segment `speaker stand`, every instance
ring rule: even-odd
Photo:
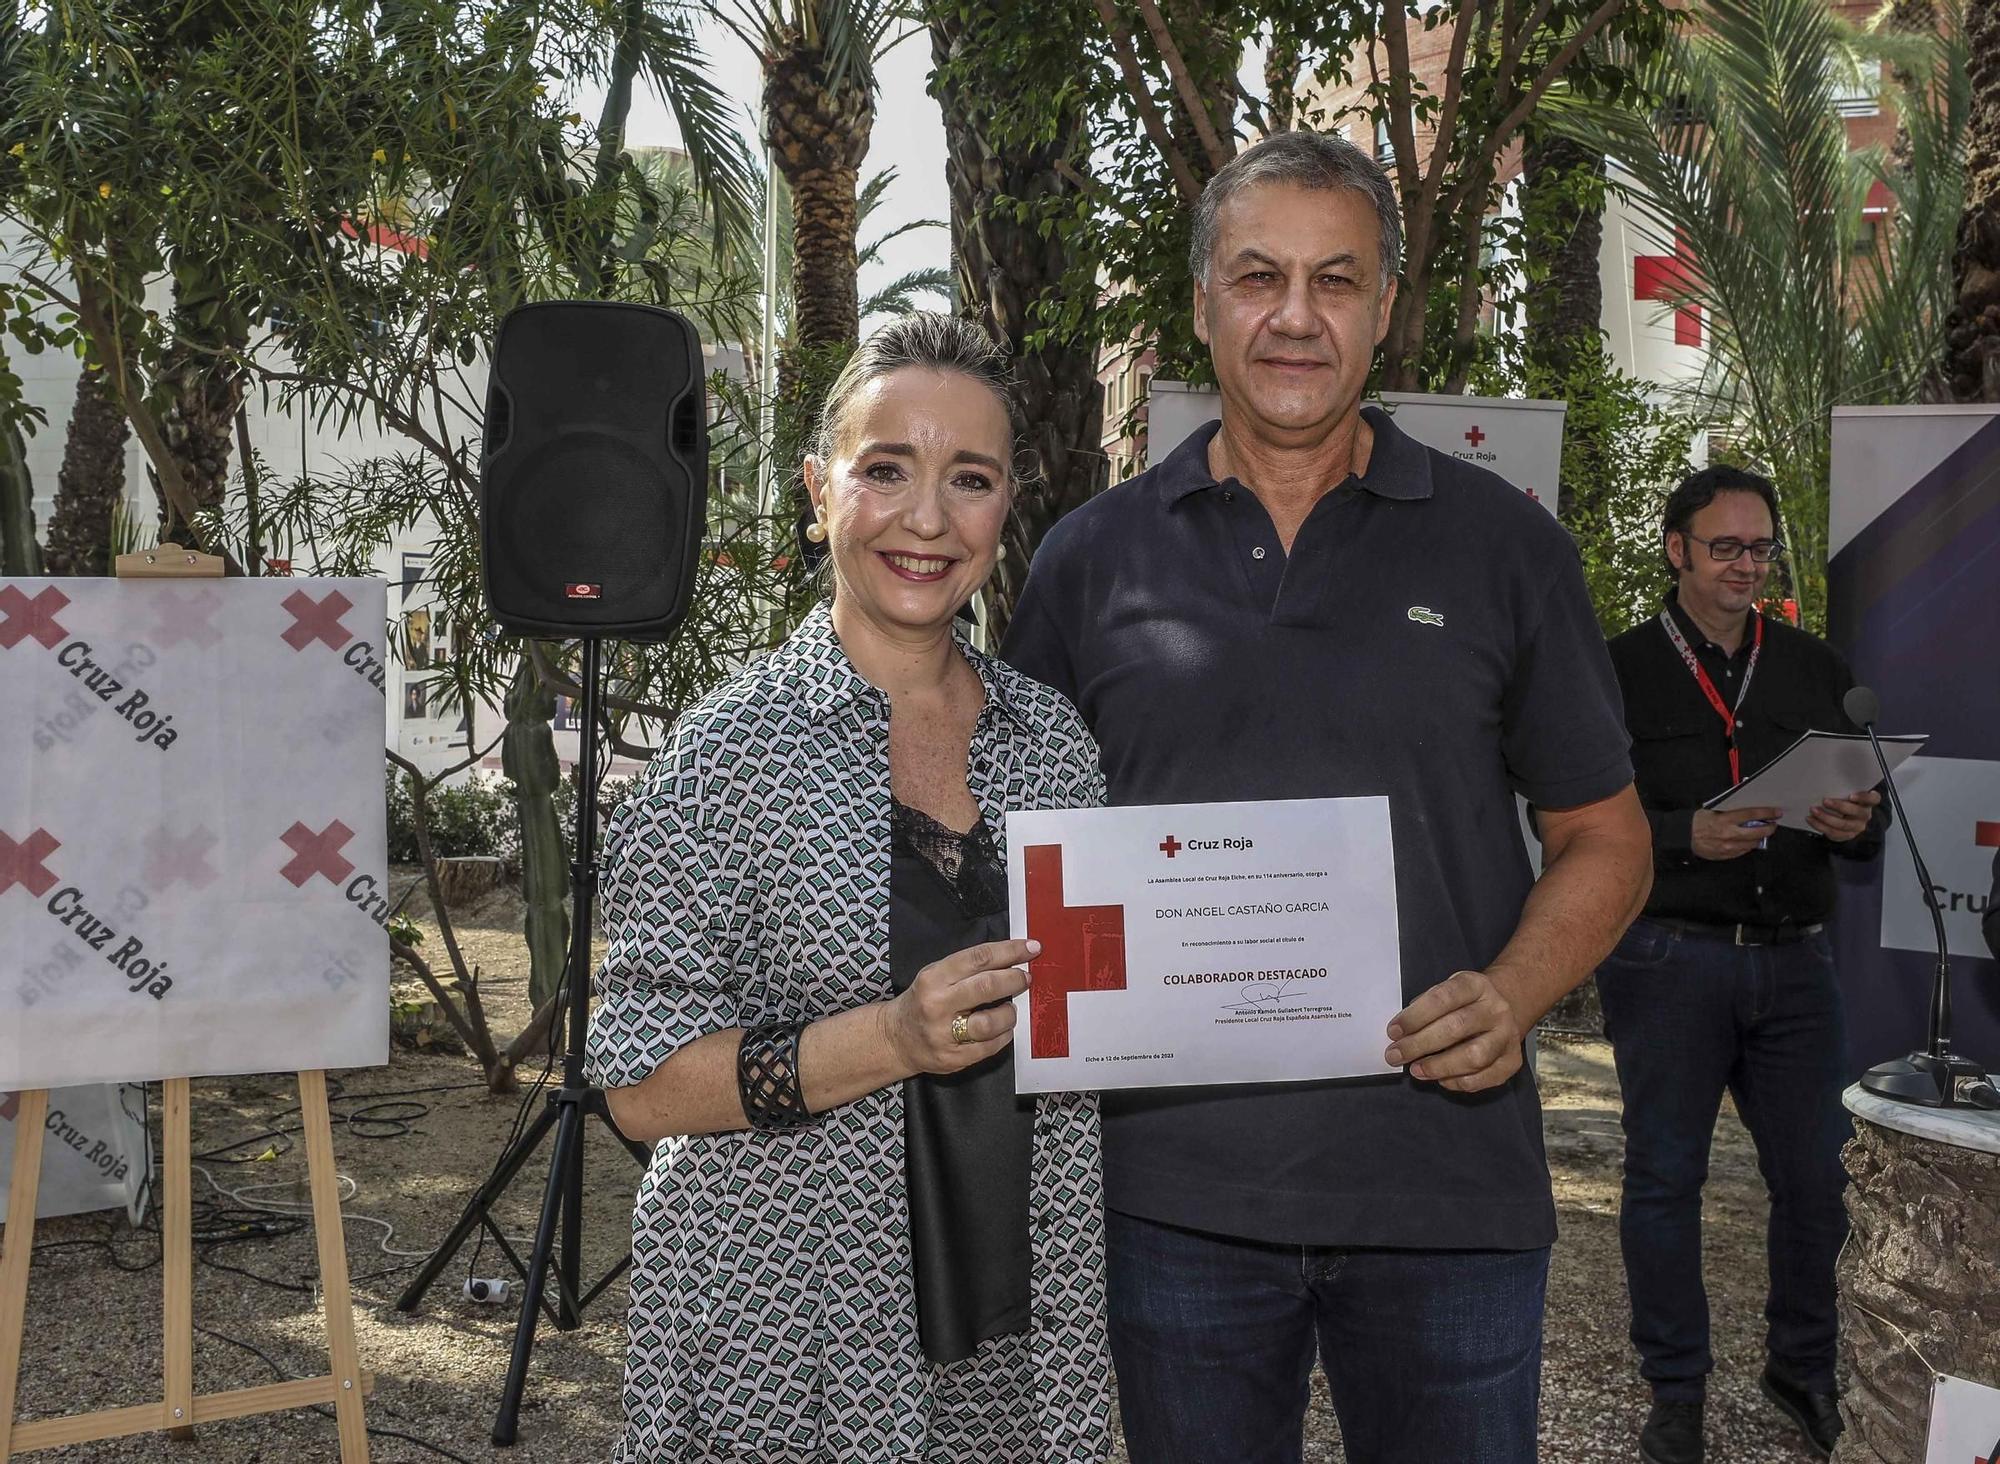
[[[624,1137],[610,1120],[603,1093],[585,1079],[585,1051],[590,1001],[591,928],[598,867],[596,861],[597,719],[600,673],[600,642],[588,636],[582,642],[577,801],[574,818],[570,942],[561,984],[565,999],[563,1079],[531,1126],[503,1154],[452,1230],[397,1301],[398,1310],[412,1312],[472,1232],[482,1228],[524,1281],[515,1337],[491,1440],[498,1448],[513,1445],[518,1435],[518,1416],[539,1319],[544,1315],[562,1332],[579,1327],[583,1309],[631,1265],[630,1251],[586,1289],[583,1285],[581,1243],[586,1120],[598,1118],[642,1166],[651,1160],[652,1148]],[[529,1258],[524,1263],[492,1217],[491,1208],[550,1134],[554,1141],[538,1224]],[[555,1288],[554,1306],[548,1306],[545,1291],[552,1276]]]

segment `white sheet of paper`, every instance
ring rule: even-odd
[[[1811,832],[1807,817],[1813,807],[1830,797],[1846,797],[1857,791],[1873,788],[1882,778],[1867,736],[1816,731],[1808,731],[1772,762],[1704,806],[1722,811],[1739,808],[1772,807],[1783,809],[1778,825]],[[1925,744],[1926,733],[1878,737],[1891,772]]]
[[[1321,1079],[1386,1073],[1387,1023],[1403,1005],[1391,821],[1386,797],[1008,812],[1007,833],[1012,934],[1042,941],[1028,991],[1016,999],[1015,1071],[1018,1092]]]
[[[2000,1390],[1948,1375],[1937,1375],[1934,1382],[1925,1464],[1987,1464],[2000,1460]]]

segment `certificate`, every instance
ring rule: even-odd
[[[1403,1003],[1391,824],[1387,798],[1371,797],[1007,813],[1011,934],[1041,942],[1028,991],[1018,997],[1014,1049],[1017,1092],[1321,1079],[1386,1073],[1387,1026]]]

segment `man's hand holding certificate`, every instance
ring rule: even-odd
[[[1385,1030],[1403,1006],[1393,852],[1387,799],[1351,798],[1008,813],[1011,933],[1041,942],[1028,991],[1016,999],[1016,1086],[1021,1091],[1300,1080],[1386,1073]]]

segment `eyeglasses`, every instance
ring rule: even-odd
[[[1780,541],[1773,539],[1758,540],[1747,543],[1734,538],[1705,539],[1683,530],[1687,539],[1707,546],[1710,557],[1716,561],[1732,562],[1738,559],[1747,551],[1755,562],[1768,563],[1783,559],[1786,546]]]

